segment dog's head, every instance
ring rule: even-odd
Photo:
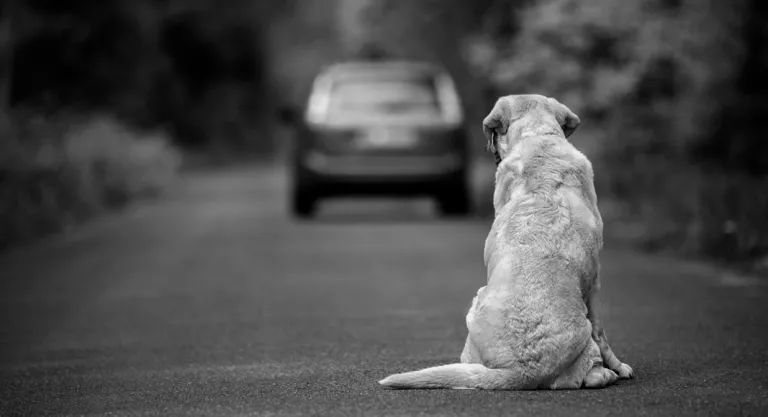
[[[511,147],[509,143],[518,139],[523,127],[546,130],[546,127],[556,125],[567,139],[578,127],[581,123],[579,117],[566,106],[555,99],[535,94],[526,95],[511,95],[499,98],[491,111],[483,121],[483,131],[487,139],[487,150],[493,153],[497,164],[498,165]],[[518,123],[517,129],[510,129]]]

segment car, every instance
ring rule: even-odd
[[[349,61],[332,64],[322,69],[315,78],[303,112],[289,107],[283,108],[280,117],[295,128],[290,155],[291,186],[290,195],[290,208],[294,216],[304,218],[315,215],[320,200],[337,196],[428,196],[434,198],[441,213],[445,215],[467,215],[470,211],[470,188],[468,183],[469,147],[460,98],[451,75],[440,65],[428,62],[388,60],[374,61]]]

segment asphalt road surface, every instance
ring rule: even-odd
[[[328,202],[316,222],[294,222],[285,214],[285,178],[277,171],[258,168],[191,174],[173,196],[0,257],[0,416],[91,415],[264,415],[387,415],[391,416],[602,415],[768,415],[768,280],[736,276],[696,263],[643,255],[608,247],[603,254],[602,315],[614,352],[636,370],[637,378],[603,390],[504,392],[457,390],[396,391],[382,389],[376,381],[391,373],[457,361],[465,338],[464,315],[477,288],[484,285],[483,246],[489,220],[439,220],[432,215],[430,202]]]

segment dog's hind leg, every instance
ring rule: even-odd
[[[586,388],[602,388],[611,385],[618,379],[618,375],[612,370],[604,367],[602,355],[598,346],[594,339],[590,339],[587,351],[591,366],[583,380],[583,386]]]
[[[477,348],[472,340],[471,333],[468,333],[466,338],[465,345],[460,357],[460,362],[464,364],[482,364],[482,360]],[[468,330],[474,320],[475,311],[479,294],[487,287],[483,286],[477,291],[477,295],[473,298],[471,306],[466,316],[465,320]]]
[[[587,315],[589,320],[592,324],[592,337],[599,348],[605,367],[613,371],[618,375],[620,379],[628,379],[634,377],[634,372],[632,368],[618,359],[610,347],[607,336],[595,310],[595,295],[591,294],[587,300]]]
[[[553,382],[543,384],[540,388],[558,389],[601,388],[608,386],[614,383],[618,378],[617,374],[611,370],[604,368],[600,350],[597,344],[587,332],[587,342],[581,353],[578,356],[570,365],[563,369]]]
[[[606,368],[602,365],[597,365],[588,372],[583,382],[585,388],[602,388],[613,384],[618,378],[617,374],[613,370]]]
[[[466,339],[465,346],[460,357],[460,362],[464,364],[482,364],[482,360],[477,349],[472,340],[470,334],[468,334]]]

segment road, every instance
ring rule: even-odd
[[[614,352],[636,370],[637,378],[603,390],[507,392],[452,390],[397,391],[381,389],[376,381],[391,373],[456,361],[464,343],[464,314],[477,288],[485,283],[482,250],[489,220],[441,220],[433,218],[429,202],[329,202],[316,222],[293,222],[285,213],[285,178],[277,171],[262,168],[190,173],[172,196],[0,256],[0,412],[1,416],[92,415],[240,415],[289,416],[296,415],[483,416],[506,415],[584,416],[633,415],[759,415],[768,413],[768,281],[732,275],[704,265],[607,247],[603,255],[602,315]]]

